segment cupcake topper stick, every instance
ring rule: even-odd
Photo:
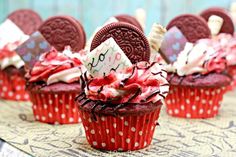
[[[111,70],[117,71],[126,67],[129,67],[133,65],[125,54],[117,44],[113,38],[109,38],[89,53],[87,55],[82,61],[85,66],[92,76],[100,77],[105,76],[110,73]]]
[[[42,35],[41,33],[37,31],[38,32],[33,33],[27,41],[26,41],[15,50],[19,55],[25,63],[28,68],[32,68],[36,61],[38,61],[39,57],[41,54],[46,52],[50,50],[51,48],[51,46],[50,45]]]
[[[208,20],[208,26],[210,29],[212,37],[213,36],[217,35],[220,31],[224,21],[223,18],[222,18],[219,16],[215,15],[211,15]]]

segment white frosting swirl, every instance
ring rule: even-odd
[[[1,61],[0,59],[0,65],[2,70],[10,66],[13,66],[17,68],[18,69],[24,66],[24,62],[23,61],[18,54],[15,53],[14,50],[15,49],[21,44],[29,38],[29,36],[25,34],[24,33],[18,26],[14,24],[15,23],[8,19],[7,18],[0,26],[0,53],[5,53],[1,55],[5,55]],[[6,50],[8,51],[3,51]],[[6,55],[4,54],[7,53]],[[10,53],[9,55],[7,54]]]
[[[7,57],[0,61],[1,69],[2,70],[10,66],[13,66],[17,68],[18,69],[24,66],[24,62],[23,61],[18,55],[15,55],[11,57]]]
[[[47,83],[48,85],[53,83],[62,81],[63,82],[70,83],[74,81],[74,79],[76,79],[80,77],[82,73],[82,71],[86,71],[84,70],[83,70],[79,67],[76,67],[62,71],[59,72],[52,75],[48,78]]]
[[[211,59],[213,54],[215,53],[215,51],[212,47],[208,47],[207,45],[203,43],[199,43],[195,45],[191,43],[186,43],[184,50],[179,54],[176,62],[174,62],[173,67],[165,70],[169,70],[173,71],[174,68],[176,72],[179,76],[189,75],[195,73],[206,73],[207,71],[207,69],[203,66],[205,61],[207,61]]]
[[[46,82],[48,86],[49,85],[57,82],[61,82],[70,83],[75,82],[79,80],[82,73],[85,72],[85,68],[82,64],[80,60],[81,56],[79,53],[72,53],[70,49],[70,47],[66,47],[64,51],[63,52],[59,52],[55,49],[51,49],[50,51],[45,53],[40,56],[39,61],[37,61],[31,71],[28,72],[26,76],[29,78],[29,82],[33,82],[42,81]]]
[[[16,52],[14,52],[14,48],[15,50],[20,44],[24,42],[24,40],[20,40],[22,41],[18,41],[14,43],[10,43],[6,45],[5,46],[3,50],[1,50],[0,49],[0,53],[8,53],[3,57],[4,58],[0,60],[0,65],[2,70],[10,66],[13,66],[18,69],[24,66],[24,62]],[[4,50],[5,48],[6,50],[5,52]]]

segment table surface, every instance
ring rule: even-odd
[[[232,92],[225,95],[223,103],[221,107],[220,114],[214,118],[205,120],[201,119],[197,120],[174,118],[167,115],[163,106],[159,121],[160,126],[156,127],[155,134],[151,146],[145,149],[138,151],[118,153],[110,152],[101,152],[90,147],[86,140],[82,124],[68,125],[50,125],[37,122],[34,120],[30,103],[9,101],[0,100],[0,138],[4,141],[0,142],[0,156],[4,153],[17,153],[21,156],[29,156],[29,155],[41,157],[80,156],[120,156],[124,157],[141,156],[195,157],[210,156],[218,157],[225,156],[227,157],[236,156],[236,96],[235,98],[236,92]],[[15,156],[11,154],[10,156]]]

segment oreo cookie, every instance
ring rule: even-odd
[[[123,14],[119,15],[116,15],[115,17],[119,22],[123,22],[128,23],[135,26],[142,31],[143,31],[142,27],[138,21],[137,22],[136,18],[127,14]]]
[[[40,26],[39,30],[46,40],[54,47],[59,51],[63,51],[65,47],[66,46],[70,46],[73,52],[74,51],[78,51],[84,48],[86,41],[86,36],[83,27],[80,23],[80,22],[73,18],[74,17],[66,16],[55,16],[48,19]]]
[[[122,22],[117,22],[119,23],[112,23],[105,26],[97,32],[92,41],[90,52],[106,40],[111,37],[112,37],[127,56],[133,64],[137,62],[144,61],[149,61],[150,57],[150,49],[148,41],[143,32],[136,27],[130,24]]]
[[[200,39],[205,38],[209,38],[211,34],[207,23],[202,17],[195,15],[189,14],[185,14],[176,17],[170,21],[166,28],[169,30],[171,28],[175,26],[182,32],[189,42],[193,42],[193,43]]]
[[[41,18],[37,13],[32,10],[28,9],[22,9],[12,12],[7,18],[9,19],[17,25],[25,34],[29,35],[36,31],[42,23],[43,22]]]
[[[232,34],[233,36],[234,32],[234,25],[229,13],[223,8],[215,7],[211,7],[213,8],[209,8],[201,12],[200,15],[202,17],[207,21],[208,21],[209,17],[213,15],[219,16],[220,17],[224,20],[223,23],[223,24],[220,30],[220,33],[225,33]]]

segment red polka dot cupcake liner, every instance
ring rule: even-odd
[[[158,120],[161,107],[161,104],[155,111],[141,115],[115,116],[101,116],[95,115],[96,119],[91,118],[91,112],[83,111],[80,110],[83,124],[85,130],[86,136],[88,142],[93,148],[101,150],[114,151],[129,151],[141,149],[147,147],[151,143],[156,125]]]
[[[235,89],[236,87],[236,66],[232,66],[228,67],[228,70],[227,70],[229,74],[233,79],[231,83],[228,87],[228,91],[231,91]]]
[[[169,93],[165,100],[167,112],[170,115],[175,117],[188,118],[210,118],[214,117],[218,114],[219,110],[223,97],[224,93],[227,91],[227,87],[202,88],[195,88],[180,86],[172,86],[171,84]]]
[[[54,93],[44,92],[40,93],[31,91],[30,93],[30,97],[33,104],[32,106],[35,119],[38,121],[45,123],[54,124],[71,124],[81,122],[81,120],[79,114],[77,105],[75,103],[75,98],[78,94],[77,93],[79,92],[73,93]]]
[[[5,72],[0,70],[0,87],[1,85],[0,92],[0,98],[2,99],[18,101],[28,101],[29,99],[29,95],[25,89],[25,85],[26,83],[25,79],[17,74],[9,75]]]

